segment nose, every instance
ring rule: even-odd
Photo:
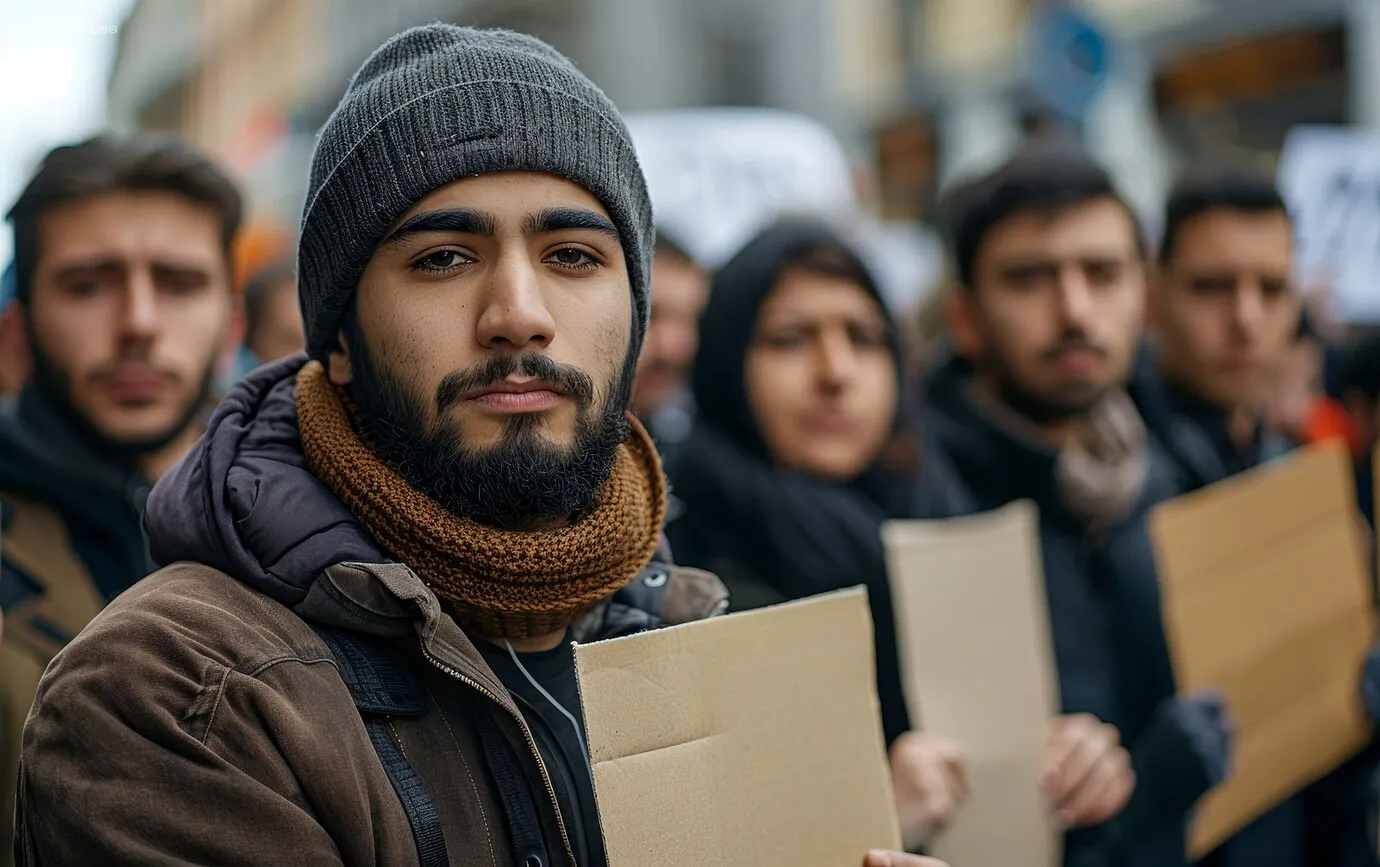
[[[1063,268],[1060,274],[1058,290],[1058,300],[1060,316],[1066,326],[1085,326],[1092,309],[1092,290],[1081,268]]]
[[[520,350],[532,345],[545,348],[555,338],[555,322],[543,296],[536,269],[524,250],[516,250],[502,255],[495,264],[489,289],[483,300],[483,308],[477,322],[477,340],[482,346],[492,349]]]
[[[120,323],[120,339],[125,344],[137,344],[151,341],[160,333],[161,319],[157,288],[151,270],[146,267],[136,267],[129,270],[124,295]]]
[[[848,334],[841,330],[828,329],[822,332],[818,337],[816,357],[818,380],[826,391],[836,392],[844,388],[850,381],[856,369],[857,358],[856,351]]]
[[[1264,292],[1258,281],[1244,280],[1239,282],[1233,297],[1234,301],[1232,313],[1233,325],[1238,334],[1248,339],[1257,333],[1264,319],[1265,313]]]

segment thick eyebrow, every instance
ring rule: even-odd
[[[94,271],[111,273],[123,271],[125,267],[124,261],[118,257],[99,256],[87,259],[75,260],[65,263],[54,272],[54,278],[59,279],[66,279],[78,275],[87,274]]]
[[[463,209],[443,209],[417,213],[388,235],[383,244],[398,244],[417,234],[442,231],[476,235],[491,236],[495,233],[496,222],[493,216],[485,212]]]
[[[531,236],[566,230],[591,230],[600,232],[621,243],[621,237],[613,223],[607,218],[597,212],[581,208],[568,207],[543,210],[523,218],[522,228],[524,235]]]

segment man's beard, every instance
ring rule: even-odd
[[[989,338],[986,351],[979,363],[979,368],[995,388],[997,398],[1002,404],[1023,417],[1037,424],[1054,424],[1087,418],[1092,411],[1115,386],[1090,386],[1075,393],[1059,396],[1041,395],[1022,382],[1016,371],[1016,365],[1010,362],[997,347],[997,343]],[[1065,334],[1059,344],[1042,354],[1041,361],[1052,360],[1061,351],[1072,348],[1085,349],[1105,355],[1105,350],[1094,345],[1081,333]]]
[[[120,460],[127,461],[162,451],[183,436],[209,404],[215,382],[215,363],[218,353],[212,354],[201,375],[198,389],[173,422],[161,430],[143,437],[127,438],[113,436],[98,425],[76,402],[73,391],[71,374],[51,359],[29,331],[29,343],[31,351],[33,384],[55,407],[82,438],[99,453]]]
[[[601,408],[594,405],[595,389],[587,374],[542,355],[495,355],[472,367],[450,373],[440,382],[432,399],[437,422],[429,423],[425,397],[410,393],[388,370],[374,361],[357,326],[347,320],[348,346],[353,372],[351,390],[368,443],[414,490],[424,494],[457,516],[494,526],[518,526],[535,519],[571,518],[594,505],[629,429],[626,417],[634,366],[626,360],[614,393],[607,395]],[[465,442],[462,433],[444,419],[463,393],[498,382],[519,372],[560,387],[578,405],[575,435],[571,446],[558,446],[543,438],[537,413],[509,417],[500,440],[492,446],[476,449]]]

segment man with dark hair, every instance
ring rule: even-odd
[[[245,348],[252,353],[257,364],[269,363],[300,351],[305,347],[305,336],[297,296],[295,271],[291,261],[268,266],[255,275],[246,283],[243,298],[245,317]]]
[[[639,359],[633,393],[633,409],[649,428],[663,457],[668,463],[674,460],[680,446],[688,436],[693,421],[694,409],[688,387],[689,368],[697,350],[699,338],[699,319],[709,293],[709,276],[687,252],[663,233],[658,233],[652,262],[651,309],[646,339]]]
[[[1286,452],[1293,444],[1264,426],[1264,410],[1284,368],[1300,324],[1301,298],[1292,274],[1292,231],[1286,207],[1269,179],[1239,168],[1206,168],[1190,174],[1174,190],[1169,200],[1159,256],[1159,272],[1151,298],[1152,333],[1163,391],[1164,405],[1145,404],[1143,411],[1177,465],[1184,489],[1197,489]]]
[[[1070,723],[1085,728],[1083,772],[1042,781],[1057,822],[1066,829],[1065,864],[1114,864],[1120,867],[1179,867],[1186,864],[1187,817],[1198,798],[1225,775],[1229,740],[1220,699],[1210,696],[1178,697],[1161,622],[1158,581],[1145,519],[1150,509],[1172,493],[1166,459],[1157,451],[1124,388],[1139,347],[1146,279],[1139,225],[1102,168],[1078,150],[1041,148],[1022,152],[990,174],[964,186],[945,201],[947,227],[961,281],[950,302],[949,326],[957,355],[933,377],[927,392],[935,435],[980,510],[1028,498],[1039,504],[1041,549],[1062,714],[1051,733],[1050,750],[1067,749]],[[1102,767],[1094,759],[1119,739],[1129,750],[1131,768]]]
[[[153,555],[164,567],[106,609],[48,668],[26,728],[18,814],[23,864],[414,865],[599,865],[605,862],[570,644],[713,615],[726,601],[721,583],[707,573],[676,569],[656,558],[667,491],[654,445],[629,410],[633,372],[648,318],[651,206],[628,131],[610,100],[550,45],[520,34],[434,24],[400,33],[367,59],[318,137],[299,243],[299,290],[310,362],[299,355],[262,368],[224,398],[196,449],[154,489],[146,515]],[[869,865],[922,865],[907,855],[874,853]]]
[[[1158,377],[1137,391],[1147,421],[1173,459],[1179,492],[1197,490],[1287,453],[1296,443],[1266,425],[1266,407],[1296,346],[1310,333],[1292,271],[1292,226],[1286,206],[1269,177],[1235,166],[1208,166],[1193,171],[1174,188],[1168,203],[1157,278],[1150,298]],[[1371,808],[1371,760],[1363,757],[1267,813],[1206,857],[1208,867],[1237,867],[1265,863],[1287,867],[1365,867],[1376,863],[1374,846],[1367,837],[1367,816]]]
[[[13,789],[23,723],[40,676],[50,660],[101,608],[150,571],[140,513],[151,484],[187,451],[200,432],[199,420],[232,317],[230,247],[241,219],[241,200],[233,183],[204,156],[181,141],[143,134],[130,138],[102,136],[51,151],[8,213],[14,232],[17,307],[32,362],[32,375],[18,396],[0,409],[0,601],[6,627],[0,650],[0,830],[8,864]]]

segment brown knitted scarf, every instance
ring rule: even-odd
[[[568,525],[553,530],[519,531],[490,527],[456,516],[414,489],[363,444],[344,394],[330,383],[321,364],[310,361],[297,376],[296,401],[301,442],[310,469],[344,504],[383,549],[413,569],[448,606],[462,626],[492,638],[521,638],[554,634],[629,582],[649,563],[659,538],[665,511],[666,485],[657,452],[644,428],[630,416],[630,437],[619,447],[612,472],[592,509]]]

